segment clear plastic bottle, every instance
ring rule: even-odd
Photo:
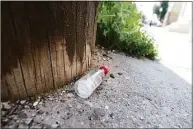
[[[74,85],[75,90],[76,94],[82,98],[88,98],[93,92],[102,82],[103,79],[109,71],[109,68],[105,66],[101,66],[99,69],[90,71],[89,73],[78,80]]]

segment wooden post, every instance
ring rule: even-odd
[[[2,64],[1,85],[4,92],[1,92],[3,100],[14,100],[21,99],[39,94],[63,86],[77,76],[80,75],[90,66],[91,52],[95,44],[96,30],[97,2],[67,2],[63,1],[57,2],[17,2],[4,2],[2,4]]]

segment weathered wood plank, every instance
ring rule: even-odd
[[[63,22],[64,18],[63,17],[63,11],[61,11],[60,6],[61,5],[57,3],[59,2],[51,2],[53,3],[49,3],[50,17],[50,30],[49,28],[50,35],[49,33],[50,37],[49,38],[51,46],[51,54],[53,58],[52,63],[53,64],[52,67],[55,80],[55,84],[58,88],[59,87],[63,85],[64,85],[66,79],[64,71],[65,71],[64,66],[64,48],[63,25],[64,27]]]
[[[1,84],[2,88],[1,86],[1,92],[2,96],[1,101],[3,101],[7,99],[7,98],[10,99],[11,99],[10,92],[8,88],[8,85],[5,78],[6,77],[2,78],[1,79]]]
[[[28,92],[27,92],[29,96],[32,96],[37,93],[36,81],[34,81],[36,76],[34,73],[35,70],[34,65],[31,48],[31,43],[29,33],[29,27],[28,18],[26,14],[24,6],[24,2],[15,2],[17,3],[12,3],[10,8],[11,8],[14,25],[15,33],[18,46],[23,46],[19,48],[17,48],[18,50],[16,51],[20,52],[19,55],[20,62],[20,67],[22,67],[23,77],[25,82],[26,88]]]
[[[71,33],[72,37],[71,36],[72,40],[71,42],[74,44],[73,48],[70,49],[74,49],[74,56],[72,58],[71,68],[72,70],[72,79],[76,77],[77,60],[76,58],[77,58],[76,50],[77,44],[77,33],[76,35],[77,28],[77,24],[76,20],[77,16],[77,12],[76,10],[77,4],[75,2],[72,2],[72,9],[71,7],[72,13],[71,18],[72,26],[70,27],[72,31]]]
[[[71,43],[70,45],[71,41],[69,40],[71,40],[69,36],[73,33],[72,32],[68,33],[69,29],[70,31],[70,26],[72,26],[72,24],[70,20],[71,14],[70,12],[69,14],[69,9],[71,8],[72,4],[72,2],[62,2],[60,7],[62,11],[63,15],[63,19],[65,20],[62,21],[63,27],[63,36],[64,44],[63,48],[64,48],[63,54],[64,62],[64,73],[66,77],[66,82],[69,82],[72,78],[71,79],[72,75],[71,60],[71,59],[73,55],[73,51],[72,51],[68,48],[71,48]]]
[[[59,87],[70,81],[75,77],[85,72],[90,65],[92,44],[95,40],[95,35],[93,27],[95,26],[96,11],[94,2],[66,2],[8,2],[2,6],[2,65],[3,69],[1,78],[3,79],[1,83],[4,91],[3,97],[9,99],[16,99],[34,95],[44,92],[46,92],[51,89]],[[94,9],[90,8],[94,7]]]
[[[87,28],[87,25],[86,18],[88,18],[87,15],[87,10],[88,2],[77,2],[77,9],[76,7],[77,13],[77,41],[76,54],[78,55],[77,60],[77,72],[81,74],[83,72],[86,70],[85,61],[86,63],[86,57],[85,59],[86,55],[86,34],[85,32]]]
[[[94,35],[93,34],[92,21],[93,23],[93,17],[94,17],[96,16],[92,15],[93,11],[92,6],[93,8],[92,3],[94,2],[88,2],[87,5],[87,9],[86,13],[87,11],[86,19],[87,23],[86,28],[87,26],[85,33],[86,31],[86,52],[85,50],[86,54],[86,70],[88,69],[90,65],[91,55],[91,50],[90,50],[92,47],[92,40]]]
[[[49,89],[53,89],[54,87],[52,72],[51,62],[50,59],[48,43],[49,42],[48,37],[48,27],[46,23],[48,19],[46,19],[46,13],[49,13],[46,5],[45,2],[30,2],[28,5],[28,9],[29,13],[28,13],[30,18],[31,36],[31,41],[35,48],[34,49],[39,52],[37,53],[39,54],[35,54],[39,56],[38,59],[40,65],[40,69],[38,70],[42,73],[41,74],[42,90],[45,92]]]
[[[64,8],[63,6],[64,18],[65,16],[64,25],[64,31],[65,45],[66,49],[64,49],[65,59],[65,70],[67,74],[66,74],[68,79],[70,73],[70,79],[72,79],[76,74],[76,63],[75,52],[76,50],[74,49],[76,44],[76,22],[75,24],[76,18],[76,6],[75,2],[63,2]],[[70,10],[72,11],[69,11]]]
[[[27,19],[26,24],[28,25],[25,27],[28,27],[28,32],[29,30],[28,34],[30,42],[31,56],[32,56],[31,60],[32,59],[33,64],[32,64],[34,68],[33,71],[34,76],[33,80],[36,88],[36,94],[37,94],[41,93],[43,88],[42,83],[42,76],[41,72],[40,61],[39,62],[40,58],[39,53],[40,53],[38,49],[36,49],[37,47],[36,45],[32,43],[32,38],[31,40],[32,34],[31,36],[32,30],[31,32],[32,25],[31,27],[31,22],[30,9],[29,11],[30,7],[27,5],[29,4],[24,3],[25,16]]]
[[[18,99],[20,96],[20,98],[25,97],[27,96],[26,91],[25,85],[24,85],[21,71],[18,60],[19,61],[18,56],[19,58],[18,51],[18,46],[15,33],[11,10],[10,9],[10,4],[9,2],[7,3],[3,3],[2,6],[2,33],[2,57],[2,73],[1,78],[4,78],[6,83],[6,84],[1,86],[4,87],[8,87],[10,93],[9,96],[10,97],[13,99]]]

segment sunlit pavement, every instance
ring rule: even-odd
[[[170,32],[168,29],[168,27],[147,27],[146,29],[153,37],[156,41],[156,43],[158,46],[159,55],[160,61],[163,65],[167,67],[185,80],[190,84],[192,84],[192,47],[191,34],[185,33]]]

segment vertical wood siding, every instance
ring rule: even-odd
[[[80,75],[90,66],[91,52],[95,43],[96,27],[96,19],[98,2],[69,2],[61,1],[59,2],[2,2],[1,21],[2,31],[1,35],[2,41],[1,48],[2,52],[1,59],[2,57],[1,68],[1,90],[2,100],[12,100],[21,99],[54,89],[62,86],[73,79],[73,77]]]

